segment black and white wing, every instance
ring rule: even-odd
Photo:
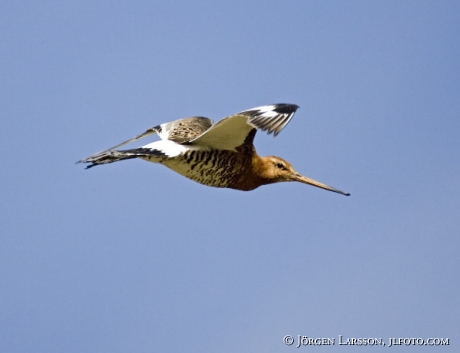
[[[245,143],[252,143],[253,136],[249,137],[250,141],[247,140],[250,133],[253,129],[259,129],[275,136],[287,125],[299,107],[293,104],[274,104],[259,107],[243,111],[235,115],[227,117],[211,127],[201,135],[188,143],[190,144],[225,150],[233,150]]]
[[[211,119],[203,117],[192,117],[174,121],[172,122],[162,124],[148,129],[144,132],[130,139],[110,148],[92,155],[77,162],[78,163],[87,163],[92,162],[95,160],[101,160],[103,157],[108,155],[116,149],[120,147],[157,133],[162,140],[169,140],[178,143],[183,143],[191,140],[202,134],[213,125],[213,121]]]

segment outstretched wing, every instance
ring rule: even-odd
[[[224,150],[234,150],[245,143],[252,143],[255,134],[249,134],[253,129],[259,129],[275,136],[288,124],[298,108],[298,106],[293,104],[273,104],[259,107],[244,111],[224,119],[215,124],[201,135],[189,142],[189,144],[204,146]]]
[[[178,143],[183,143],[191,140],[202,134],[212,126],[213,122],[211,119],[203,117],[192,117],[190,118],[186,118],[163,124],[150,128],[144,132],[132,138],[117,145],[88,157],[77,162],[78,163],[82,162],[87,163],[106,155],[120,147],[157,133],[162,140],[169,140]]]
[[[154,134],[159,133],[160,126],[150,128],[143,133],[136,136],[128,140],[118,144],[117,145],[100,152],[99,152],[77,162],[78,163],[86,163],[92,161],[90,160],[96,158],[99,156],[103,156],[116,149],[127,144],[134,142],[143,138]]]

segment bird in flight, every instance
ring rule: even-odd
[[[274,156],[262,157],[258,155],[253,144],[254,137],[258,129],[264,131],[275,136],[287,125],[299,107],[293,104],[273,104],[250,109],[227,117],[215,124],[211,119],[197,116],[166,123],[150,128],[143,133],[113,147],[76,162],[90,163],[86,168],[128,159],[139,158],[150,162],[159,163],[186,177],[204,185],[223,188],[230,188],[245,191],[249,191],[264,185],[280,182],[295,181],[311,185],[348,196],[350,194],[309,178],[298,173],[290,163],[279,157]],[[133,149],[117,150],[122,146],[157,133],[161,140]]]

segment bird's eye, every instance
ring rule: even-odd
[[[286,170],[286,168],[283,163],[277,163],[277,166],[279,169]]]

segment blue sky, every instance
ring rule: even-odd
[[[47,1],[11,1],[0,4],[0,75],[2,170],[0,174],[2,227],[0,254],[0,351],[8,352],[293,352],[297,348],[283,344],[284,335],[335,338],[336,346],[300,347],[308,351],[335,352],[351,350],[337,344],[338,336],[388,338],[450,338],[450,347],[423,347],[424,352],[457,352],[459,348],[460,306],[459,246],[460,222],[460,4],[454,1],[289,1],[285,2]],[[157,124],[198,114],[216,119],[256,106],[282,102],[298,104],[301,108],[277,139],[259,132],[255,141],[259,155],[281,155],[305,175],[351,193],[349,198],[295,182],[262,187],[249,193],[201,186],[159,165],[134,160],[85,170],[74,162],[129,138]],[[394,352],[418,352],[418,346],[391,347]],[[371,352],[380,348],[367,346],[358,348]]]

